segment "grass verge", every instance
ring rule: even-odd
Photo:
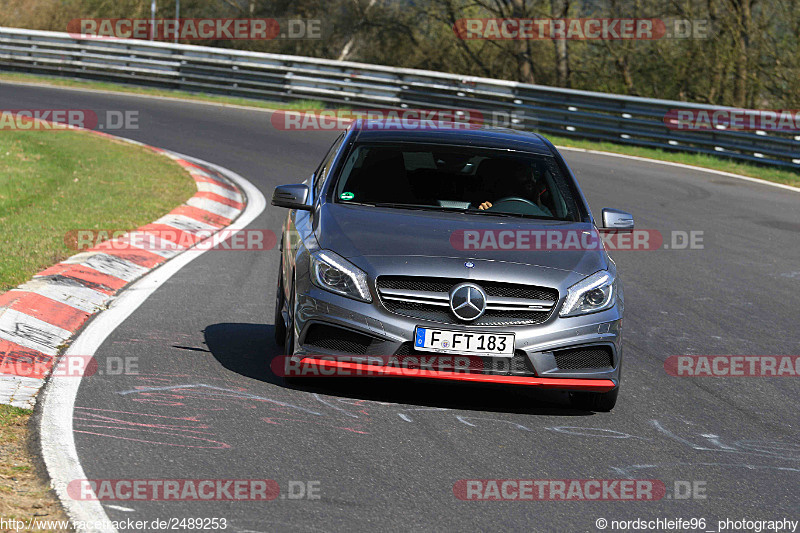
[[[179,165],[144,148],[78,131],[52,130],[48,131],[4,131],[0,137],[0,244],[4,250],[0,257],[0,294],[29,279],[33,274],[76,253],[65,244],[65,232],[74,229],[133,229],[153,221],[185,201],[196,192],[194,181]],[[29,411],[0,404],[0,518],[20,520],[66,520],[57,498],[38,476],[27,447]]]
[[[166,158],[144,148],[78,131],[53,130],[49,131],[4,131],[0,138],[0,244],[5,252],[0,255],[0,294],[26,281],[35,273],[76,253],[67,246],[64,238],[67,231],[78,229],[132,229],[155,220],[192,196],[196,190],[194,182],[182,168]]]
[[[67,519],[57,499],[50,489],[44,484],[36,474],[35,468],[27,449],[27,429],[31,411],[0,404],[0,517],[7,521],[11,519],[26,522],[36,520],[41,526],[43,521],[63,521]],[[24,527],[24,531],[70,531],[65,528],[30,528]],[[4,531],[13,531],[13,529],[0,528]]]

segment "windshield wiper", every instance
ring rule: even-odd
[[[447,212],[467,214],[477,214],[487,216],[491,216],[511,218],[519,218],[543,220],[560,220],[553,217],[518,213],[496,212],[471,208],[456,208],[431,205],[411,204],[394,203],[390,202],[367,203],[347,202],[350,205],[355,204],[376,207],[393,208],[413,210],[425,210],[441,212]]]
[[[539,215],[526,214],[520,213],[496,212],[485,210],[470,210],[469,213],[472,214],[478,214],[488,216],[494,216],[514,218],[539,219],[540,220],[558,220],[557,218]]]
[[[376,207],[397,208],[401,209],[424,210],[438,211],[457,212],[466,212],[466,209],[456,208],[450,208],[432,205],[410,204],[406,204],[383,202],[378,202],[380,203],[367,204]]]

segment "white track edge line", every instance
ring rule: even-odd
[[[629,159],[639,161],[683,168],[695,171],[710,173],[714,174],[771,186],[793,191],[800,192],[800,187],[796,187],[784,184],[737,174],[729,172],[686,164],[649,158],[590,149],[561,146],[556,146],[560,150],[564,150]]]
[[[41,394],[42,407],[40,425],[41,452],[53,487],[67,514],[73,522],[104,524],[109,527],[104,529],[90,528],[79,530],[89,533],[101,532],[116,533],[116,529],[110,528],[109,518],[99,501],[73,500],[68,496],[67,487],[70,481],[87,478],[78,457],[73,431],[74,404],[81,380],[77,378],[55,376],[49,380]],[[74,341],[64,355],[86,355],[93,356],[104,340],[162,285],[185,266],[208,250],[190,249],[163,264],[124,290],[108,309],[97,315]],[[240,216],[227,228],[235,233],[245,228],[266,209],[266,200],[261,192],[245,178],[227,169],[192,157],[190,158],[222,173],[242,189],[248,201]]]

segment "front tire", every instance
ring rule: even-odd
[[[285,293],[283,283],[283,258],[281,252],[275,305],[274,322],[274,337],[275,343],[279,346],[284,346],[286,338],[286,324],[283,315],[283,310],[285,303]]]
[[[588,411],[609,412],[615,407],[617,400],[620,387],[618,386],[612,390],[604,393],[588,392],[570,392],[570,402],[572,406],[579,409]]]
[[[287,308],[287,317],[283,347],[286,355],[290,356],[294,355],[295,342],[294,341],[294,316],[295,294],[295,289],[294,284],[292,281]]]

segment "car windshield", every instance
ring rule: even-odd
[[[577,221],[581,219],[578,207],[569,183],[551,156],[501,150],[411,144],[399,145],[362,144],[355,146],[343,166],[334,190],[335,202],[351,203],[410,209],[458,211],[479,215],[509,216]]]

